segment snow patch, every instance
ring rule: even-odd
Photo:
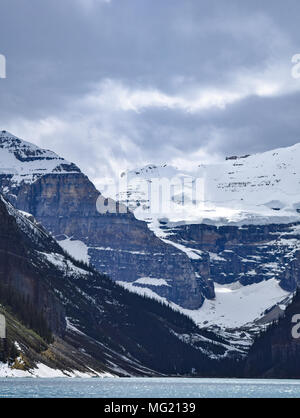
[[[283,290],[276,279],[271,279],[257,284],[253,284],[248,286],[244,286],[239,283],[234,283],[230,285],[215,285],[216,300],[205,300],[201,309],[197,311],[191,311],[189,315],[200,325],[210,326],[215,325],[225,328],[237,328],[254,321],[262,316],[263,313],[272,306],[276,305],[286,298],[290,293]]]
[[[130,291],[159,301],[166,304],[190,317],[197,325],[204,327],[217,326],[224,329],[234,329],[253,322],[263,316],[264,312],[272,306],[279,304],[291,294],[283,290],[276,279],[271,279],[257,284],[253,284],[248,286],[242,286],[239,282],[228,285],[215,285],[216,298],[213,300],[205,300],[203,306],[197,310],[193,310],[185,309],[167,300],[148,288],[136,287],[132,283],[122,282],[118,282],[118,284]]]
[[[169,286],[169,285],[166,280],[162,279],[151,278],[149,277],[143,277],[145,278],[140,278],[135,281],[134,284],[148,285],[155,286]]]
[[[67,239],[60,241],[59,240],[59,245],[70,255],[75,259],[79,261],[82,261],[89,264],[90,258],[88,254],[88,249],[87,245],[83,242],[78,240],[72,240],[71,238],[67,238]]]
[[[161,238],[165,243],[173,246],[186,254],[190,259],[195,260],[200,260],[201,258],[202,251],[194,249],[189,248],[183,245],[173,242],[173,241]]]
[[[51,368],[43,363],[38,363],[35,368],[31,369],[27,371],[19,370],[11,368],[8,364],[0,362],[0,378],[63,378],[67,378],[65,377],[74,378],[90,378],[95,377],[104,378],[108,377],[111,378],[116,376],[106,372],[100,373],[90,369],[90,372],[81,372],[77,370],[67,371],[56,369]]]

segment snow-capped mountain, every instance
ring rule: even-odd
[[[263,153],[239,158],[232,157],[222,164],[200,167],[199,176],[202,172],[205,179],[205,204],[208,211],[215,206],[215,211],[203,218],[221,219],[226,217],[229,222],[250,223],[263,224],[261,223],[298,221],[300,217],[300,172],[299,168],[300,148],[300,143],[291,147],[278,149]],[[224,207],[225,216],[221,213]],[[229,214],[225,215],[229,209]]]
[[[198,276],[214,282],[215,299],[206,299],[203,306],[197,311],[187,312],[198,323],[205,326],[217,325],[226,328],[234,328],[265,321],[265,314],[271,320],[281,313],[292,292],[300,281],[299,261],[300,257],[300,167],[300,143],[291,147],[278,149],[260,154],[228,157],[223,163],[212,165],[201,164],[195,172],[179,170],[166,164],[160,166],[152,165],[123,173],[119,187],[105,190],[107,194],[128,205],[138,219],[145,220],[152,231],[165,242],[184,252],[190,259]]]
[[[141,169],[132,170],[122,174],[123,181],[117,195],[113,195],[115,191],[108,188],[106,192],[110,197],[117,198],[129,205],[138,219],[147,220],[155,231],[159,224],[158,220],[163,219],[164,223],[174,223],[178,222],[214,224],[218,225],[267,224],[272,222],[279,223],[287,223],[300,220],[300,172],[299,168],[300,148],[300,143],[291,147],[278,149],[255,155],[236,156],[228,157],[225,162],[212,165],[201,164],[196,171],[192,172],[180,170],[165,164],[161,166],[150,165]],[[158,185],[164,188],[163,194],[159,197],[156,191]],[[168,183],[170,190],[166,189]],[[164,210],[163,204],[168,210]]]

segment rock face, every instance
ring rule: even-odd
[[[202,261],[206,257],[207,273],[214,282],[221,285],[239,282],[243,285],[249,285],[273,278],[277,278],[283,290],[294,291],[300,283],[300,266],[299,262],[300,246],[300,223],[292,224],[251,225],[242,227],[232,226],[225,226],[219,227],[208,225],[186,225],[173,228],[166,228],[170,240],[187,248],[191,248],[201,255]],[[203,270],[203,263],[199,264]]]
[[[206,285],[205,278],[197,278],[190,260],[183,252],[163,242],[148,229],[146,223],[136,220],[132,213],[100,214],[97,210],[96,205],[97,199],[104,199],[85,175],[73,164],[68,162],[50,151],[42,150],[4,131],[0,135],[0,190],[7,199],[20,210],[30,213],[60,240],[70,239],[80,241],[86,246],[91,263],[101,272],[120,282],[133,282],[142,278],[159,279],[160,286],[147,286],[158,294],[186,308],[193,309],[199,308],[203,303]]]
[[[91,263],[101,272],[106,274],[116,281],[131,282],[144,277],[151,277],[165,280],[169,286],[154,287],[158,294],[185,307],[192,309],[200,307],[203,301],[201,290],[197,283],[193,269],[189,260],[186,255],[172,247],[165,244],[150,231],[145,223],[137,221],[131,213],[125,214],[109,214],[101,215],[97,212],[96,205],[99,194],[87,177],[80,173],[78,174],[50,175],[44,176],[29,186],[22,187],[17,198],[17,207],[34,215],[49,230],[59,239],[69,237],[83,242],[88,248]]]

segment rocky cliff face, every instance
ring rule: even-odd
[[[75,166],[50,151],[42,150],[3,131],[0,135],[0,190],[9,201],[19,209],[31,213],[59,240],[70,239],[80,241],[86,246],[91,263],[101,272],[107,274],[116,281],[131,282],[144,278],[158,279],[161,285],[148,286],[158,294],[186,308],[195,309],[202,305],[207,286],[205,277],[197,278],[189,258],[181,251],[163,242],[150,231],[145,223],[137,220],[131,213],[101,214],[97,211],[96,204],[100,194],[84,174]]]
[[[243,285],[249,285],[271,279],[275,277],[283,289],[289,291],[294,291],[300,282],[299,260],[300,240],[300,223],[292,224],[251,225],[242,227],[232,226],[225,226],[219,227],[207,225],[186,225],[173,228],[166,228],[167,233],[170,234],[169,239],[175,243],[194,250],[203,261],[206,255],[207,274],[214,282],[222,285],[239,282]],[[200,267],[204,269],[202,261]]]

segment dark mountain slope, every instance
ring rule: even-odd
[[[292,331],[296,324],[294,316],[300,314],[300,292],[299,289],[296,293],[292,302],[286,309],[284,317],[270,326],[265,332],[258,337],[250,351],[246,362],[244,375],[247,377],[276,378],[300,378],[300,338],[299,327],[294,329],[294,336]],[[295,319],[299,322],[299,317]]]

